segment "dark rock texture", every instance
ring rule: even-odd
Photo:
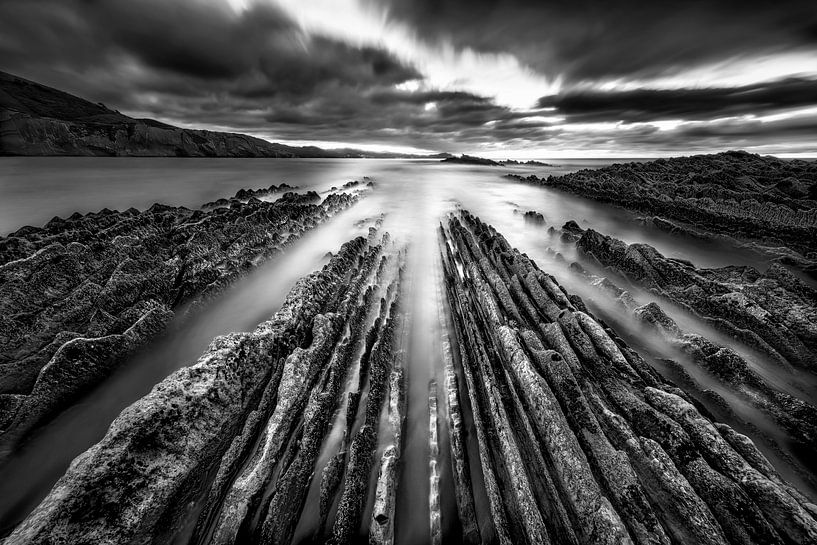
[[[451,305],[460,357],[457,363],[467,380],[463,387],[470,400],[480,448],[479,453],[496,534],[500,543],[808,543],[817,541],[817,511],[811,501],[779,477],[749,439],[725,425],[713,423],[682,390],[668,382],[603,323],[584,310],[584,304],[507,243],[500,234],[465,211],[448,219],[441,229],[446,291]],[[671,323],[656,316],[656,321],[673,330]]]
[[[493,228],[460,209],[440,224],[439,343],[443,368],[434,371],[427,390],[406,387],[412,377],[407,350],[415,350],[406,293],[420,277],[406,277],[406,249],[377,228],[344,244],[322,269],[299,280],[278,312],[251,332],[217,337],[195,364],[175,372],[119,416],[99,443],[78,457],[38,507],[6,537],[5,545],[68,543],[308,544],[392,544],[401,540],[404,520],[411,520],[414,539],[441,544],[456,537],[464,543],[603,545],[625,544],[794,545],[817,542],[817,504],[785,479],[749,438],[716,418],[687,391],[672,383],[648,363],[646,352],[628,345],[618,333]],[[815,409],[778,389],[737,354],[699,335],[688,334],[654,302],[643,305],[611,279],[600,279],[576,263],[571,270],[617,300],[627,311],[786,429],[790,438],[807,448],[815,448]],[[689,292],[713,294],[725,286],[744,294],[757,282],[780,282],[768,290],[780,297],[814,297],[809,288],[773,266],[767,277],[744,268],[703,270],[615,240],[569,222],[562,229],[588,255],[601,255],[615,270],[674,298],[683,292],[672,282],[687,283]],[[209,212],[160,209],[170,224],[268,206],[319,208],[309,195],[287,194],[273,205],[244,194]],[[404,518],[400,486],[415,479],[428,482],[428,508]],[[405,459],[413,462],[411,473],[400,476]],[[415,419],[407,442],[404,419]]]
[[[77,459],[41,505],[8,537],[6,543],[106,543],[167,542],[181,530],[195,499],[204,498],[192,542],[236,543],[258,538],[264,542],[289,543],[297,522],[322,444],[351,365],[359,357],[372,307],[386,309],[382,323],[378,319],[365,404],[365,423],[353,436],[345,485],[333,533],[337,542],[360,522],[358,506],[367,495],[368,473],[373,457],[381,405],[389,390],[398,313],[399,280],[392,258],[385,258],[383,285],[394,285],[376,300],[377,284],[372,285],[383,246],[359,237],[345,244],[323,269],[300,280],[288,297],[281,310],[251,333],[236,333],[217,338],[195,365],[181,369],[156,386],[151,393],[121,413],[103,440]]]
[[[687,262],[665,257],[651,246],[644,244],[628,244],[588,228],[577,244],[578,249],[650,290],[667,298],[701,316],[713,325],[753,347],[768,354],[784,365],[790,365],[813,369],[817,366],[817,292],[776,262],[764,274],[749,266],[734,266],[712,269],[698,268]]]
[[[677,348],[688,357],[688,363],[698,367],[709,376],[713,377],[730,392],[771,417],[787,435],[789,440],[812,452],[817,449],[817,408],[800,398],[780,389],[774,380],[768,379],[733,349],[718,344],[700,334],[685,331],[654,301],[641,305],[628,291],[621,288],[608,278],[592,275],[575,262],[570,267],[588,282],[631,312],[634,317],[655,331],[669,346]],[[688,369],[677,361],[666,361],[672,367],[678,369],[689,384],[687,390],[691,388],[701,389],[689,377]],[[717,407],[725,403],[721,397],[708,389],[698,392],[705,398],[710,397]],[[725,405],[730,413],[732,408]]]
[[[494,161],[490,159],[463,154],[458,157],[454,156],[444,158],[440,162],[446,163],[475,165],[486,166],[499,166],[501,163]]]
[[[231,199],[228,206],[205,211],[156,204],[146,211],[131,209],[121,212],[107,210],[52,220],[42,228],[25,227],[0,240],[0,407],[0,445],[5,452],[33,428],[66,407],[80,395],[106,377],[129,354],[164,330],[174,313],[185,312],[215,294],[258,263],[275,254],[305,232],[357,201],[357,194],[330,194],[322,203],[313,196],[288,193],[275,202]]]
[[[817,161],[784,160],[741,152],[727,152],[718,154],[664,159],[641,163],[616,164],[596,170],[582,170],[562,176],[545,178],[510,176],[525,182],[552,187],[592,199],[659,217],[658,222],[669,220],[698,227],[703,231],[749,239],[767,246],[786,246],[799,252],[813,263],[817,257]]]
[[[151,393],[128,408],[116,419],[103,440],[74,461],[71,467],[40,506],[7,538],[7,543],[89,543],[166,542],[177,529],[189,501],[206,490],[209,481],[206,476],[243,449],[230,447],[245,427],[251,428],[252,412],[263,409],[264,390],[273,389],[276,400],[289,394],[281,369],[293,365],[324,344],[337,327],[335,310],[346,292],[347,281],[357,273],[368,244],[360,237],[346,244],[322,271],[305,277],[293,288],[281,310],[251,333],[237,333],[217,338],[195,365],[181,369],[157,385]]]
[[[526,222],[538,225],[545,225],[545,220],[544,216],[540,213],[536,211],[531,210],[525,212],[523,216]]]

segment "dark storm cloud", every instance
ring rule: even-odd
[[[457,149],[451,145],[460,143],[466,130],[476,130],[486,138],[488,133],[485,124],[501,119],[509,120],[528,114],[497,105],[487,98],[463,92],[413,92],[382,89],[366,94],[361,94],[352,89],[337,89],[328,97],[314,99],[309,110],[293,113],[292,109],[284,107],[276,108],[273,113],[266,117],[266,121],[276,125],[282,134],[309,134],[316,139],[341,139],[362,143],[369,141],[405,143],[428,149],[431,144],[433,149]]]
[[[710,122],[720,117],[775,113],[817,104],[817,81],[801,77],[731,88],[688,88],[673,89],[598,90],[600,81],[615,78],[631,83],[730,58],[817,49],[817,12],[809,2],[652,2],[585,0],[551,2],[516,0],[391,0],[391,21],[423,40],[424,54],[400,56],[385,49],[379,39],[341,38],[308,33],[272,2],[250,2],[247,10],[235,10],[223,0],[0,0],[0,69],[101,102],[126,113],[189,126],[221,128],[250,133],[274,140],[306,140],[411,146],[456,152],[497,144],[554,149],[690,149],[697,146],[736,147],[758,142],[813,140],[814,114],[767,123],[743,121]],[[522,108],[503,105],[480,87],[452,85],[437,91],[422,72],[424,55],[444,57],[453,51],[434,47],[439,42],[479,52],[510,54],[540,74],[565,78],[560,92]],[[670,119],[696,121],[663,131],[648,122]],[[467,57],[466,68],[487,77],[478,55]],[[502,69],[519,64],[498,62],[497,82],[504,82]],[[618,128],[593,127],[598,122],[613,122]],[[380,0],[359,0],[378,9]]]
[[[817,12],[813,0],[719,0],[715,1],[563,0],[390,0],[392,18],[409,22],[428,39],[450,40],[459,46],[494,53],[510,52],[532,67],[551,77],[562,75],[570,82],[627,76],[649,77],[700,64],[760,53],[803,48],[813,49],[817,43]]]
[[[383,104],[396,104],[403,103],[419,105],[423,105],[430,102],[483,104],[488,106],[492,102],[485,97],[462,91],[416,91],[414,92],[406,90],[389,89],[374,93],[372,97],[373,101]]]
[[[579,90],[568,91],[540,99],[539,106],[543,108],[553,108],[574,120],[589,121],[614,121],[637,122],[670,119],[707,119],[757,113],[777,109],[802,107],[817,104],[817,80],[797,78],[730,88],[648,89],[639,89],[623,91]]]
[[[270,5],[256,5],[239,15],[225,3],[197,1],[132,0],[23,0],[0,2],[0,68],[97,100],[106,100],[122,108],[149,109],[156,115],[163,115],[163,104],[145,104],[141,96],[152,94],[168,99],[207,96],[256,102],[250,107],[261,108],[265,99],[278,95],[289,95],[296,103],[308,101],[320,88],[345,85],[361,88],[399,83],[420,76],[413,68],[403,65],[386,52],[368,47],[356,47],[326,38],[307,36],[284,14]]]

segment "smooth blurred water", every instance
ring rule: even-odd
[[[232,286],[173,335],[159,340],[124,365],[121,372],[45,428],[0,471],[0,528],[16,522],[35,506],[67,467],[70,460],[100,439],[115,416],[175,369],[193,363],[214,336],[231,331],[247,331],[274,313],[297,278],[325,263],[325,253],[337,250],[343,242],[366,231],[360,220],[386,214],[383,228],[409,247],[407,292],[403,300],[412,317],[407,334],[407,415],[396,525],[398,543],[424,543],[428,537],[428,382],[433,378],[444,385],[440,348],[438,222],[447,212],[461,205],[497,228],[508,240],[574,292],[585,298],[591,308],[634,344],[656,358],[679,356],[646,332],[610,300],[582,281],[546,252],[549,246],[571,259],[573,248],[551,240],[545,233],[548,226],[559,227],[569,220],[630,242],[647,242],[668,256],[687,259],[699,266],[750,264],[762,269],[768,265],[756,254],[721,242],[709,243],[666,234],[640,222],[631,213],[549,189],[522,184],[502,177],[507,173],[543,176],[609,164],[602,160],[556,161],[554,166],[528,166],[488,167],[448,164],[427,160],[100,158],[4,158],[0,160],[0,233],[12,232],[23,225],[41,225],[54,216],[102,209],[148,208],[154,202],[192,207],[233,194],[240,188],[258,188],[284,183],[323,193],[346,182],[368,176],[377,184],[373,192],[358,204],[296,242],[289,249]],[[662,301],[662,306],[686,328],[743,350],[760,371],[783,389],[813,402],[817,396],[815,384],[783,370]],[[786,477],[813,491],[812,476],[798,465],[778,430],[758,411],[735,399],[736,412],[773,439],[757,442]],[[442,524],[447,537],[457,534],[447,442],[443,388],[439,389],[441,457]],[[521,213],[533,209],[545,215],[546,226],[527,224]],[[723,389],[717,381],[703,374],[696,375],[703,388]],[[639,291],[640,302],[647,303],[654,296]]]

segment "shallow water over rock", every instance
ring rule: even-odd
[[[683,328],[736,351],[772,386],[811,404],[817,403],[817,380],[801,370],[786,368],[656,294],[615,275],[578,251],[574,240],[561,236],[561,226],[573,219],[581,231],[590,228],[628,243],[647,243],[666,256],[692,262],[699,268],[749,264],[764,272],[769,266],[767,257],[727,241],[704,241],[659,230],[634,214],[552,189],[521,184],[502,177],[508,172],[546,176],[589,166],[583,163],[548,167],[473,167],[425,161],[367,160],[274,160],[72,159],[15,159],[0,166],[18,173],[31,166],[30,179],[13,178],[0,231],[13,231],[24,222],[39,225],[54,216],[103,208],[148,207],[153,201],[190,206],[233,195],[239,188],[256,188],[284,182],[324,196],[349,181],[370,177],[375,188],[355,205],[317,227],[242,278],[179,325],[129,359],[115,375],[37,433],[0,470],[0,521],[6,530],[26,516],[49,491],[73,458],[101,439],[116,416],[174,370],[193,364],[214,337],[234,331],[250,331],[281,309],[284,299],[297,280],[324,265],[343,243],[379,224],[378,233],[389,233],[405,275],[398,289],[403,320],[396,334],[405,383],[405,403],[393,520],[395,544],[431,543],[438,530],[443,543],[467,541],[470,531],[457,500],[462,474],[458,474],[451,444],[461,440],[469,459],[476,521],[484,537],[498,530],[484,527],[492,512],[490,492],[479,469],[480,454],[472,407],[466,395],[460,395],[465,436],[451,435],[447,390],[452,378],[446,368],[446,343],[455,344],[441,258],[440,224],[452,212],[463,208],[494,228],[571,293],[581,296],[590,311],[644,356],[647,363],[674,381],[672,359],[690,371],[698,387],[688,393],[722,421],[751,437],[785,479],[804,492],[815,494],[814,472],[795,443],[768,416],[687,360],[675,345],[640,324],[614,297],[567,265],[574,261],[630,291],[640,306],[654,301]],[[349,426],[345,414],[348,394],[357,390],[356,369],[345,380],[314,466],[314,473],[304,496],[307,506],[292,528],[292,521],[279,522],[274,488],[258,492],[274,515],[255,514],[249,528],[213,515],[204,529],[193,526],[204,505],[203,497],[191,502],[188,524],[174,533],[176,542],[205,542],[219,535],[289,535],[297,544],[319,539],[321,477],[347,430],[350,442],[364,425],[363,409]],[[383,400],[376,444],[367,474],[361,478],[368,486],[362,506],[341,511],[359,517],[360,525],[349,531],[338,515],[346,481],[339,484],[338,500],[330,506],[324,533],[366,536],[373,521],[384,521],[376,492],[383,482],[381,458],[395,439],[387,423],[391,404]],[[714,389],[732,406],[730,414],[704,393]],[[542,523],[527,517],[525,536],[538,536]],[[359,320],[367,328],[377,328],[375,310]],[[462,392],[467,379],[458,363],[453,371]],[[512,504],[520,508],[530,491],[520,489]],[[437,414],[438,434],[431,434],[430,415]],[[437,408],[429,410],[431,381]],[[528,461],[535,453],[525,451],[515,454]],[[510,438],[499,443],[513,455]],[[456,346],[449,348],[456,360],[461,357]],[[529,210],[543,215],[533,222]],[[293,472],[290,478],[299,483],[301,477]]]

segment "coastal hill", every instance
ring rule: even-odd
[[[242,134],[180,128],[151,119],[136,119],[97,103],[0,71],[0,155],[9,156],[125,156],[236,157],[371,158],[409,158],[421,156],[395,153],[375,153],[352,149],[338,149],[328,150],[313,146],[293,147]],[[446,153],[432,156],[432,158],[447,157]]]

